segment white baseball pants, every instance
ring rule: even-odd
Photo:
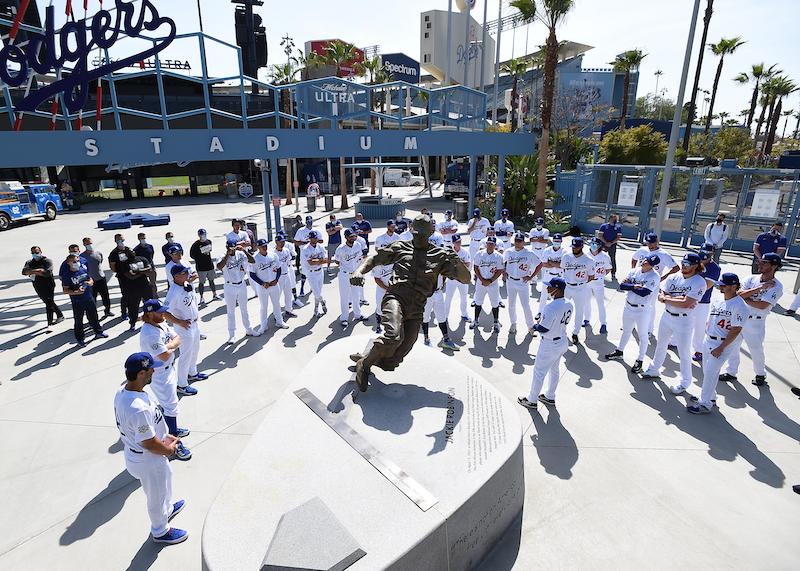
[[[511,324],[517,324],[517,300],[521,304],[525,318],[526,327],[530,329],[534,323],[533,316],[530,304],[530,288],[529,284],[521,279],[516,279],[509,277],[506,284],[507,289],[509,317]]]
[[[665,359],[670,339],[674,341],[678,348],[678,353],[680,364],[680,385],[686,388],[692,385],[692,374],[691,345],[694,322],[691,316],[675,316],[665,310],[660,320],[657,337],[658,341],[653,359],[644,374],[659,375]],[[669,308],[673,313],[682,312],[683,310],[672,311],[678,308]]]
[[[248,298],[247,291],[247,285],[243,283],[236,285],[226,282],[224,286],[224,290],[227,312],[227,320],[228,330],[231,335],[235,334],[236,326],[235,310],[238,302],[242,323],[246,331],[251,330],[250,322],[247,307],[247,302]]]
[[[533,377],[530,391],[527,399],[531,402],[536,403],[539,394],[544,394],[547,399],[554,399],[560,376],[559,366],[560,360],[567,350],[569,344],[565,335],[560,338],[556,342],[542,336],[536,356],[533,371]],[[542,391],[546,376],[548,380],[547,389]]]
[[[280,282],[276,285],[265,289],[263,285],[255,284],[257,288],[256,290],[260,305],[260,332],[264,332],[268,326],[269,305],[272,304],[272,312],[277,326],[283,326],[284,324],[280,302],[281,291]]]
[[[743,327],[741,332],[731,345],[736,347],[729,358],[726,371],[728,374],[736,376],[739,366],[741,357],[740,350],[743,341],[746,343],[750,353],[755,375],[766,376],[765,359],[763,344],[766,332],[766,317],[757,318],[759,317],[750,316]]]
[[[172,471],[167,458],[146,451],[142,454],[134,453],[126,447],[124,451],[126,467],[130,474],[139,480],[146,497],[148,514],[151,522],[151,533],[153,537],[159,537],[169,530],[168,518],[172,510]]]
[[[581,316],[584,315],[585,309],[588,304],[589,291],[587,283],[585,284],[574,286],[567,284],[565,292],[565,297],[573,302],[575,319],[573,320],[572,333],[573,335],[577,335],[581,331],[582,323]]]
[[[360,301],[363,288],[350,284],[350,279],[351,273],[339,271],[337,278],[340,300],[340,321],[349,321],[350,307],[352,303],[353,318],[357,319],[361,318]]]
[[[626,301],[622,316],[622,334],[617,349],[623,351],[628,342],[631,338],[634,327],[637,329],[639,339],[637,360],[643,361],[649,344],[649,336],[647,332],[649,326],[651,309],[648,303],[640,307],[633,307]]]

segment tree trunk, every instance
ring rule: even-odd
[[[292,180],[291,159],[287,159],[286,174],[286,200],[285,204],[289,205],[293,204],[292,199]]]
[[[778,101],[774,111],[771,124],[768,123],[767,135],[765,145],[765,155],[771,155],[774,143],[777,129],[782,108],[782,96]]]
[[[691,136],[691,128],[695,117],[696,105],[696,100],[698,91],[704,53],[707,40],[709,26],[713,11],[713,0],[708,0],[706,9],[703,21],[704,25],[696,69],[691,98],[682,145],[684,151],[688,154],[689,141]]]
[[[370,194],[372,195],[376,194],[376,182],[377,170],[374,170],[370,169],[372,170],[370,180],[371,178],[371,183]],[[376,160],[375,157],[370,157],[370,161],[375,164]]]
[[[440,156],[440,182],[443,186],[446,180],[446,175],[447,165],[445,156]],[[798,121],[800,124],[800,119]]]
[[[712,88],[711,98],[709,103],[709,107],[706,120],[705,129],[705,135],[708,135],[710,129],[712,118],[712,113],[714,105],[720,77],[723,66],[724,57],[721,55],[718,65],[714,82]]]
[[[546,56],[543,85],[543,98],[541,112],[542,132],[539,144],[539,168],[537,180],[537,187],[534,212],[537,217],[543,217],[544,213],[546,197],[547,169],[549,146],[549,135],[551,120],[557,62],[558,43],[556,37],[555,28],[550,28],[546,46]]]
[[[621,113],[620,124],[620,132],[624,132],[625,128],[625,124],[627,112],[629,94],[630,76],[630,70],[626,70],[623,89],[623,96]]]
[[[749,134],[752,122],[757,104],[758,97],[759,91],[759,79],[757,79],[755,87],[752,94],[751,103],[746,123],[746,126]]]
[[[348,201],[347,193],[347,189],[346,174],[344,166],[344,157],[340,157],[340,186],[341,202],[340,209],[344,210],[349,208]]]
[[[759,118],[757,122],[756,129],[753,142],[753,151],[756,151],[758,147],[757,147],[761,129],[764,121],[766,109],[770,102],[771,96],[767,96],[767,100],[763,101],[761,112]]]
[[[515,132],[515,126],[516,112],[517,104],[516,106],[517,96],[518,76],[515,72],[512,86],[511,101],[510,118],[511,132]]]

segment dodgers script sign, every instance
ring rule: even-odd
[[[47,7],[43,33],[28,32],[29,41],[26,45],[18,46],[10,42],[0,50],[0,80],[12,87],[17,87],[25,83],[31,71],[42,75],[60,69],[66,64],[72,64],[69,76],[32,92],[19,102],[15,111],[34,111],[41,104],[58,93],[62,93],[64,104],[71,113],[82,109],[87,99],[89,82],[151,57],[165,49],[176,37],[176,26],[172,19],[160,16],[156,8],[150,0],[142,0],[138,3],[115,0],[115,13],[102,9],[97,12],[89,23],[84,19],[66,23],[59,31],[55,30],[54,6]],[[151,48],[131,56],[113,61],[89,71],[89,59],[91,51],[96,48],[106,49],[112,47],[122,35],[132,38],[139,37],[143,29],[152,32],[162,27],[162,37]]]

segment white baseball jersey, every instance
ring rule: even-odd
[[[653,270],[646,272],[642,272],[641,268],[637,267],[629,271],[626,280],[635,285],[641,285],[642,288],[649,289],[651,293],[646,296],[642,296],[638,295],[632,291],[628,291],[626,295],[626,302],[635,305],[644,305],[648,303],[652,296],[657,295],[660,283],[660,276]]]
[[[305,245],[301,249],[301,264],[304,273],[308,273],[308,272],[321,269],[322,265],[310,265],[309,260],[318,260],[325,259],[327,255],[325,250],[319,242],[315,247],[310,244]]]
[[[147,352],[156,357],[168,351],[167,344],[176,336],[167,325],[165,321],[157,325],[148,323],[144,323],[139,331],[140,351]],[[173,352],[165,363],[166,366],[171,366],[174,360],[175,355]],[[163,370],[163,367],[156,369],[156,372]]]
[[[490,222],[484,218],[482,218],[475,223],[472,231],[470,232],[470,236],[471,240],[479,241],[484,239],[483,238],[487,235],[487,231],[491,226]]]
[[[584,253],[580,256],[575,256],[571,251],[563,254],[560,264],[563,271],[563,279],[568,285],[583,284],[587,282],[590,275],[593,275],[594,269],[594,262],[590,260],[588,255]]]
[[[472,269],[470,265],[472,260],[468,249],[461,247],[457,254],[459,258],[465,265],[468,269]]]
[[[640,266],[643,259],[653,254],[659,255],[660,263],[653,267],[660,277],[663,275],[665,271],[675,267],[677,264],[670,254],[665,251],[660,247],[653,251],[650,250],[647,246],[643,246],[636,251],[631,257],[637,261],[637,267]]]
[[[531,250],[524,248],[518,251],[514,248],[510,248],[504,252],[503,257],[506,271],[511,278],[519,280],[532,274],[540,262],[538,255]]]
[[[174,277],[171,272],[171,269],[177,264],[171,260],[165,266],[165,270],[167,278],[168,285],[174,284]],[[196,273],[195,266],[188,261],[183,258],[180,263],[184,266],[190,268],[189,275]]]
[[[186,291],[183,287],[173,283],[169,289],[164,304],[169,308],[168,311],[175,317],[179,319],[197,320],[199,315],[197,301],[197,297],[193,287],[191,291]]]
[[[499,219],[494,224],[494,229],[497,236],[501,238],[505,241],[509,240],[514,234],[514,225],[512,221]]]
[[[222,269],[223,277],[226,282],[230,282],[236,284],[243,282],[247,274],[247,270],[249,263],[246,255],[244,252],[237,250],[234,254],[227,257],[226,265]],[[215,262],[219,263],[223,260],[224,256],[220,256]]]
[[[573,303],[567,299],[563,297],[555,299],[547,304],[544,309],[539,323],[542,327],[549,330],[541,335],[548,339],[565,338],[567,326],[570,322],[574,309]],[[540,350],[547,350],[548,346],[544,345],[540,345]]]
[[[264,283],[271,282],[277,280],[279,271],[282,269],[280,258],[273,252],[268,251],[265,256],[258,252],[253,256],[256,263],[250,265],[252,272]]]
[[[695,275],[689,278],[684,278],[682,274],[679,272],[671,275],[662,282],[661,289],[667,296],[677,297],[686,296],[699,301],[703,296],[707,288],[706,280],[699,275]],[[665,310],[674,313],[685,314],[691,316],[694,312],[694,308],[679,308],[666,304]]]
[[[730,332],[731,328],[736,327],[743,327],[752,309],[745,302],[741,297],[735,296],[729,300],[725,299],[724,295],[720,294],[713,298],[710,309],[708,322],[706,328],[707,335],[719,339],[724,339]]]
[[[503,256],[496,251],[492,252],[491,254],[485,250],[481,250],[477,252],[473,261],[473,267],[477,267],[480,275],[483,279],[491,279],[496,272],[502,271],[503,267]]]
[[[273,250],[274,254],[278,257],[280,264],[282,275],[288,275],[290,268],[295,257],[294,249],[284,246],[282,250]]]
[[[368,250],[368,246],[366,240],[361,236],[356,236],[356,238],[355,243],[361,247],[362,251],[364,250]]]
[[[393,270],[393,264],[385,265],[375,266],[370,273],[371,276],[380,280],[384,285],[388,286]]]
[[[409,231],[408,229],[404,232],[403,232],[398,236],[400,236],[400,240],[410,240],[413,238],[413,234],[410,229]]]
[[[759,309],[749,306],[749,315],[756,317],[766,317],[770,313],[773,306],[779,301],[783,294],[783,286],[777,279],[773,278],[775,285],[755,293],[748,298],[754,301],[764,301],[770,304],[766,309]],[[761,274],[756,274],[746,277],[741,285],[742,289],[751,289],[762,285]]]
[[[547,240],[549,239],[549,230],[546,228],[539,229],[535,227],[529,231],[529,238],[531,241],[530,247],[538,253],[548,247],[547,243],[537,242],[532,241],[540,238]]]
[[[383,248],[396,241],[401,239],[397,233],[393,233],[389,236],[388,232],[381,235],[376,238],[374,243],[376,249]]]
[[[116,422],[124,446],[132,450],[143,453],[148,453],[141,442],[157,436],[161,441],[166,437],[168,430],[166,423],[160,409],[152,398],[147,392],[128,391],[123,384],[118,390],[115,396],[114,403]]]
[[[557,263],[559,265],[555,267],[548,267],[542,269],[552,276],[561,276],[563,272],[560,266],[560,263],[565,251],[562,247],[556,249],[550,245],[549,247],[545,248],[540,257],[543,262]]]
[[[495,245],[495,251],[502,254],[504,252],[506,244],[500,239],[496,238]],[[480,244],[479,248],[482,250],[486,250],[487,239],[483,239]]]
[[[612,266],[610,257],[606,252],[600,251],[596,254],[589,253],[588,256],[594,263],[594,272],[595,280],[603,280],[607,272],[612,269]]]
[[[242,241],[249,242],[250,240],[249,235],[244,230],[240,230],[238,233],[231,231],[225,235],[226,240],[237,243]]]
[[[295,241],[304,242],[310,242],[308,235],[311,231],[316,231],[312,228],[308,228],[306,225],[296,231],[294,238]],[[317,232],[319,233],[321,238],[321,233]]]
[[[340,271],[349,274],[353,273],[358,267],[364,257],[362,247],[355,241],[351,247],[345,242],[344,242],[336,248],[334,257],[339,263]]]
[[[453,230],[458,231],[458,221],[452,220],[445,220],[437,224],[437,228],[440,233],[441,231],[445,243],[449,244],[452,243],[452,239],[453,233],[444,233],[445,230]]]
[[[442,235],[438,232],[433,232],[433,233],[429,238],[429,242],[433,243],[435,245],[440,247],[444,247],[445,243]]]

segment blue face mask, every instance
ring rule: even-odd
[[[87,251],[91,252],[94,249],[92,244],[88,244],[85,246]]]
[[[599,250],[599,245],[595,244],[592,244],[590,247],[591,251],[595,252]]]
[[[37,260],[41,258],[41,254],[37,253],[33,253],[35,254],[32,254],[33,259],[35,259]]]
[[[74,262],[70,264],[71,268],[76,270],[80,269],[80,263],[78,262]]]
[[[117,245],[120,246],[124,246],[125,242],[124,240],[119,240],[118,242],[117,240]]]
[[[200,234],[199,236],[201,240],[206,240],[207,236],[207,234]]]
[[[167,239],[170,244],[174,243],[174,239],[175,238],[171,237]]]
[[[140,239],[139,241],[142,245],[146,244],[146,239]]]

